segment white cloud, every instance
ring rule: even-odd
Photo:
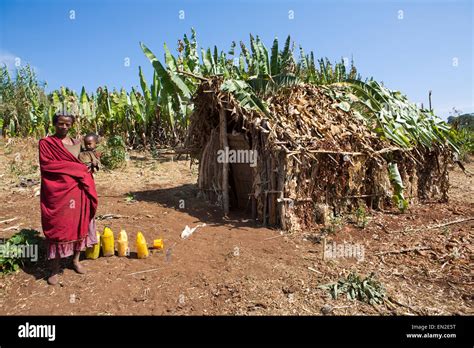
[[[3,65],[1,66],[6,65],[9,70],[13,70],[15,67],[15,59],[18,58],[14,55],[10,53],[6,52],[0,52],[0,64]]]
[[[8,70],[10,71],[14,71],[17,67],[22,66],[24,66],[29,63],[21,57],[19,56],[6,51],[0,51],[0,66],[2,66],[6,65]],[[38,74],[39,73],[39,69],[35,66],[30,64],[31,68]]]

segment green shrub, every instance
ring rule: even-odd
[[[380,304],[384,302],[386,291],[381,283],[374,279],[374,275],[373,273],[364,279],[361,279],[361,277],[353,272],[351,272],[346,279],[341,279],[337,282],[320,286],[318,287],[330,291],[333,299],[337,299],[339,295],[346,294],[347,298],[352,300],[356,299],[371,304]]]
[[[121,136],[111,136],[107,141],[106,145],[98,150],[102,150],[101,162],[104,167],[111,170],[116,169],[124,165],[126,158],[126,147],[124,142]]]
[[[459,160],[464,161],[468,160],[469,156],[470,156],[474,155],[474,131],[467,128],[462,128],[458,133],[458,139],[460,144],[459,155]]]
[[[19,247],[27,245],[37,245],[37,250],[39,253],[39,244],[41,240],[38,231],[30,229],[23,229],[11,237],[4,243],[0,244],[0,273],[6,274],[18,271],[20,267],[25,264],[25,260],[19,254]]]
[[[357,227],[364,229],[367,226],[368,222],[367,212],[364,205],[360,203],[356,211],[356,223]]]

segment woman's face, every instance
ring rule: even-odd
[[[54,125],[55,127],[56,134],[60,136],[66,136],[73,123],[71,118],[66,116],[59,116],[57,123]]]

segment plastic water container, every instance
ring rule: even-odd
[[[85,253],[86,258],[89,259],[96,259],[99,257],[100,251],[101,241],[101,237],[100,233],[97,232],[97,244],[96,244],[91,247],[86,248]]]
[[[146,241],[142,233],[140,232],[138,232],[136,239],[137,258],[142,259],[148,257],[149,253]]]
[[[119,234],[117,241],[117,252],[119,257],[123,257],[127,256],[128,252],[128,239],[126,231],[122,229]]]
[[[153,247],[154,249],[163,250],[164,245],[163,244],[163,240],[161,239],[155,239],[153,242]]]
[[[103,233],[101,237],[102,250],[103,256],[107,256],[106,257],[115,255],[114,254],[114,236],[112,231],[109,227],[105,227]]]

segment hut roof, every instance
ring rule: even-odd
[[[279,89],[276,93],[262,98],[267,106],[269,111],[267,115],[253,109],[243,107],[232,93],[224,92],[220,87],[223,82],[221,78],[215,78],[202,83],[195,94],[194,100],[195,110],[190,119],[190,124],[186,147],[195,149],[194,156],[199,157],[204,146],[207,142],[212,129],[219,125],[219,109],[224,108],[229,111],[235,130],[240,132],[255,129],[267,135],[267,145],[270,149],[281,150],[297,155],[308,156],[318,152],[353,153],[359,153],[376,154],[387,150],[396,148],[369,129],[366,121],[351,110],[347,110],[330,92],[335,90],[324,86],[317,86],[310,84],[300,84]]]

